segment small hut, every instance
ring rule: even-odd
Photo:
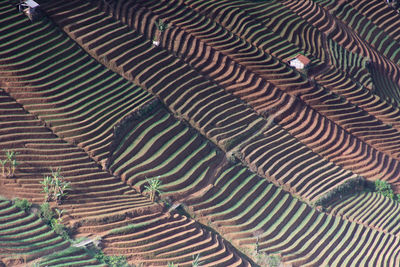
[[[33,0],[26,0],[19,3],[19,10],[25,14],[31,21],[35,21],[40,18],[40,7],[38,3]]]
[[[310,64],[311,60],[305,56],[301,54],[297,54],[297,55],[286,60],[286,61],[290,66],[295,68],[299,70],[303,70],[308,68]]]

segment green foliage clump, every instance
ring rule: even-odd
[[[70,236],[69,229],[63,224],[62,223],[62,217],[61,217],[63,212],[62,210],[56,209],[56,214],[53,210],[48,202],[46,202],[42,204],[41,203],[39,211],[39,215],[43,221],[53,229],[57,234],[61,236],[66,240],[70,240]]]
[[[375,190],[376,192],[392,199],[394,199],[394,194],[392,189],[390,185],[390,184],[385,181],[380,180],[376,180],[374,184],[375,186]]]
[[[30,209],[32,205],[32,203],[30,203],[27,199],[23,199],[15,198],[14,201],[14,205],[21,209],[21,210],[25,210],[23,211],[28,212]]]
[[[60,223],[57,219],[53,218],[50,223],[51,228],[59,235],[63,237],[66,240],[70,240],[70,237],[68,229],[64,224]]]
[[[394,194],[393,190],[392,190],[391,186],[388,182],[377,179],[374,183],[374,186],[375,192],[391,199],[400,202],[400,194]]]
[[[49,203],[46,202],[42,204],[41,203],[39,211],[39,215],[46,224],[51,225],[51,221],[55,216],[55,214],[51,208]]]
[[[118,256],[114,255],[110,256],[106,255],[101,251],[97,251],[97,252],[94,256],[99,262],[104,263],[111,267],[129,267],[130,265],[128,264],[125,256]]]
[[[157,23],[157,21],[156,20],[155,24],[157,28],[160,32],[164,32],[167,28],[168,30],[168,23],[164,23],[160,18]]]

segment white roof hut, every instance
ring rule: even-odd
[[[39,16],[39,4],[33,0],[25,0],[19,4],[19,7],[20,11],[24,12],[25,15],[32,21],[36,20]]]
[[[310,59],[303,55],[299,54],[295,55],[297,56],[292,57],[285,61],[287,61],[287,62],[290,66],[300,70],[308,67],[311,61]]]

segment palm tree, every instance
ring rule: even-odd
[[[157,193],[160,194],[163,192],[159,190],[162,182],[161,181],[159,178],[159,175],[158,177],[154,177],[149,179],[147,179],[148,185],[145,185],[145,191],[150,192],[150,199],[153,203],[155,200],[155,198]]]

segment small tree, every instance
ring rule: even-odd
[[[149,192],[150,194],[150,199],[153,203],[155,200],[157,192],[159,194],[163,193],[160,191],[161,181],[159,178],[159,175],[158,177],[154,177],[149,179],[147,179],[148,185],[145,185],[145,191]]]
[[[160,32],[164,32],[167,28],[168,30],[168,24],[163,22],[160,18],[157,23],[157,20],[155,23],[157,27],[157,28]]]
[[[158,30],[157,35],[158,36],[154,39],[153,44],[157,46],[161,43],[162,35],[163,32],[167,29],[168,29],[168,24],[163,22],[160,18],[157,23],[157,21],[155,21],[155,24]]]

